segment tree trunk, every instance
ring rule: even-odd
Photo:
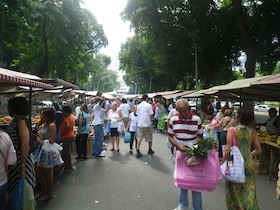
[[[232,3],[236,21],[237,26],[239,30],[241,38],[243,42],[244,50],[246,54],[247,58],[245,66],[246,70],[246,76],[247,78],[254,77],[255,75],[256,56],[255,51],[255,44],[253,38],[250,33],[250,30],[247,24],[246,17],[243,11],[241,0],[232,0]]]
[[[38,76],[43,77],[48,70],[49,53],[48,48],[47,38],[46,31],[46,20],[44,17],[43,21],[43,25],[42,27],[43,27],[42,31],[43,39],[44,52],[43,63],[42,68],[39,70],[38,75]]]

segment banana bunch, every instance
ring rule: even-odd
[[[276,143],[279,147],[280,145],[280,137],[279,136]]]

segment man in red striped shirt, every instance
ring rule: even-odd
[[[187,147],[191,147],[199,141],[203,136],[202,122],[200,118],[196,115],[190,112],[190,108],[186,99],[180,99],[176,102],[176,106],[179,113],[171,118],[169,122],[168,129],[168,137],[172,145],[174,145],[176,149],[185,152]],[[188,206],[188,190],[183,189],[179,189],[179,203],[178,207],[173,210],[186,210]],[[201,193],[199,192],[192,191],[192,201],[194,210],[202,210],[202,200]]]

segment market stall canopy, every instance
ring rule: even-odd
[[[110,100],[115,98],[111,95],[106,93],[103,93],[102,96],[103,97]]]
[[[90,96],[100,96],[103,94],[99,91],[87,91],[83,94]]]
[[[147,94],[149,98],[152,98],[156,96],[164,96],[177,93],[182,91],[180,90],[174,90],[172,91],[168,91],[153,93],[149,93]]]
[[[186,98],[196,98],[203,97],[204,96],[204,92],[208,89],[205,89],[197,91],[181,96],[181,97]]]
[[[185,95],[195,92],[194,90],[191,90],[187,91],[180,92],[173,94],[163,95],[162,97],[166,99],[171,99],[184,96]]]
[[[41,82],[41,78],[33,75],[23,73],[10,70],[2,68],[0,68],[0,91],[3,92],[12,88],[19,85],[31,87],[37,87],[45,89],[53,89],[53,87],[52,85]]]
[[[250,78],[239,80],[235,80],[219,89],[218,94],[219,98],[235,99],[242,100],[263,101],[278,101],[280,100],[280,96],[279,92],[280,88],[280,83],[272,84],[264,84],[266,80],[268,83],[268,81],[272,82],[273,81],[268,79],[272,76],[261,76],[263,77],[258,77]],[[263,84],[260,83],[262,82]]]
[[[62,86],[62,89],[66,89],[70,88],[75,89],[80,89],[79,87],[71,83],[61,79],[57,78],[51,78],[45,79],[45,78],[41,80],[46,83],[51,84],[54,86]]]

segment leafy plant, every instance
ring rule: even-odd
[[[194,147],[188,148],[187,147],[186,154],[187,156],[196,157],[202,159],[208,158],[207,157],[207,150],[211,149],[212,148],[213,140],[214,139],[208,138],[207,139],[203,139],[198,142],[199,143],[192,146]]]

